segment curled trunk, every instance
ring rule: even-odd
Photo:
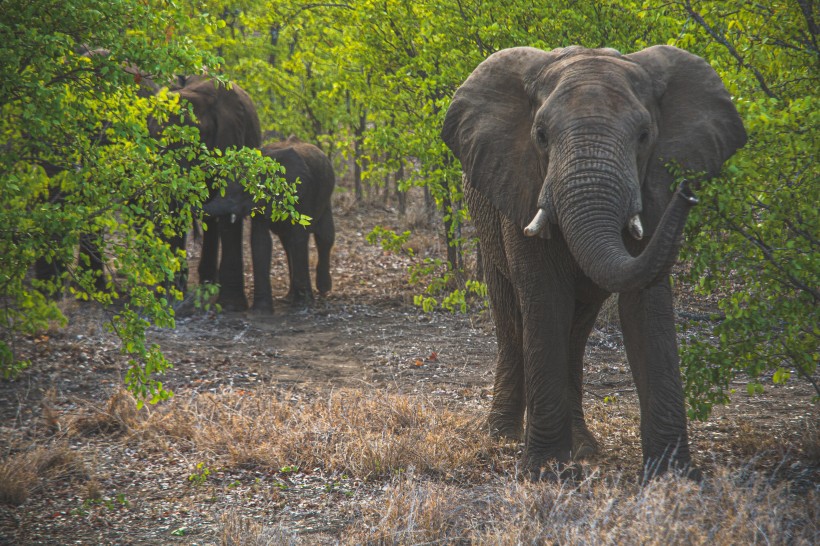
[[[571,252],[585,274],[601,287],[612,293],[633,291],[646,287],[670,269],[678,254],[682,240],[682,234],[688,213],[697,200],[689,191],[684,183],[677,189],[651,239],[640,255],[632,256],[625,247],[622,235],[624,226],[615,202],[609,210],[601,210],[600,202],[577,203],[573,206],[567,205],[563,211],[559,211],[559,219],[564,236]]]

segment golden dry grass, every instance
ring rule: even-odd
[[[714,546],[741,544],[816,544],[820,538],[820,499],[817,486],[794,491],[790,481],[775,481],[748,464],[731,468],[714,463],[704,469],[708,476],[701,485],[670,474],[641,487],[636,479],[634,458],[638,458],[636,410],[628,406],[588,402],[591,428],[602,440],[604,453],[599,466],[591,465],[581,482],[534,483],[518,478],[516,464],[520,447],[491,440],[482,426],[486,408],[443,403],[431,397],[360,389],[321,390],[271,387],[255,390],[227,389],[213,394],[182,393],[160,406],[138,412],[131,396],[120,390],[102,405],[78,409],[67,430],[70,437],[107,436],[140,452],[180,452],[187,461],[206,461],[211,468],[246,469],[277,474],[284,467],[315,469],[326,475],[349,475],[376,486],[355,499],[355,513],[322,542],[349,544],[707,544]],[[89,476],[81,456],[64,442],[20,452],[0,463],[0,502],[18,504],[53,480],[79,478],[78,494],[87,499],[100,498],[100,484]],[[317,544],[317,534],[298,534],[284,519],[273,525],[244,515],[240,503],[225,510],[219,519],[217,540],[226,545]],[[725,424],[730,440],[725,449],[739,450],[748,461],[772,445],[752,424],[741,421]],[[806,422],[800,450],[807,455],[817,446],[817,423]]]
[[[81,457],[65,443],[60,442],[49,446],[35,446],[31,449],[16,454],[0,462],[0,502],[12,505],[21,505],[25,503],[33,492],[46,488],[51,481],[77,479],[82,482],[88,479],[89,473]]]
[[[220,465],[274,469],[295,465],[304,468],[321,468],[328,472],[352,474],[365,480],[393,476],[411,468],[436,476],[473,476],[476,471],[476,462],[497,458],[499,454],[481,428],[482,419],[477,415],[440,408],[425,398],[341,388],[323,396],[306,398],[294,391],[273,392],[233,391],[220,394],[206,394],[184,400],[178,399],[152,414],[142,425],[142,432],[163,436],[166,440],[185,443],[201,451],[217,454]]]

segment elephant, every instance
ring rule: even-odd
[[[684,225],[700,183],[717,175],[723,163],[747,142],[743,124],[719,76],[703,58],[671,46],[652,46],[632,54],[573,46],[545,51],[524,46],[501,50],[484,59],[456,91],[444,120],[441,137],[462,165],[465,198],[477,230],[498,344],[493,397],[488,423],[492,434],[524,440],[523,466],[530,478],[554,478],[577,472],[582,460],[599,453],[599,444],[589,430],[581,407],[584,346],[605,298],[616,292],[626,352],[640,402],[642,452],[645,478],[675,468],[696,478],[699,471],[692,466],[675,329],[670,273],[682,243]],[[672,190],[675,166],[699,173]]]
[[[170,91],[191,104],[197,121],[176,119],[169,122],[195,124],[199,129],[200,141],[210,149],[224,150],[231,147],[244,147],[258,148],[261,144],[261,130],[256,108],[247,93],[235,83],[229,87],[206,76],[179,76],[168,85]],[[200,283],[220,282],[219,302],[225,310],[244,310],[248,307],[244,289],[242,246],[242,218],[237,221],[216,217],[206,217],[203,222],[205,226],[200,264],[198,270]],[[98,242],[101,234],[80,234],[80,253],[87,255],[90,268],[95,273],[97,289],[103,290],[106,284],[103,274],[104,260]],[[122,67],[139,82],[138,96],[145,97],[157,92],[161,87],[132,64]],[[35,265],[35,277],[43,280],[56,278],[65,268],[65,264],[39,259]],[[187,241],[187,235],[172,237],[169,243],[173,249],[185,249]],[[187,283],[187,266],[183,266],[183,270],[174,282],[183,293]],[[109,55],[108,50],[88,50],[87,55]],[[148,121],[153,133],[158,133],[161,127],[153,120]],[[222,257],[218,265],[220,241],[222,242]],[[62,196],[55,194],[50,198],[58,200]],[[50,177],[54,174],[46,168]]]
[[[306,303],[313,299],[309,270],[308,249],[309,234],[313,233],[318,255],[316,270],[316,288],[323,296],[333,288],[330,272],[330,255],[335,239],[335,226],[332,213],[331,200],[335,185],[335,176],[331,160],[317,147],[292,136],[286,140],[265,145],[261,150],[263,155],[272,158],[285,167],[285,179],[291,184],[298,179],[296,211],[311,217],[311,224],[306,227],[287,220],[271,221],[270,204],[265,212],[254,214],[251,221],[251,244],[254,275],[254,287],[253,311],[271,313],[273,309],[270,275],[272,245],[270,231],[278,236],[285,250],[289,272],[289,290],[285,299],[293,303]],[[213,215],[233,215],[241,217],[250,213],[255,207],[252,197],[237,183],[231,183],[224,196],[214,198],[204,206],[204,212]]]
[[[181,77],[171,91],[192,105],[196,117],[201,141],[210,150],[225,150],[232,147],[260,148],[261,143],[261,130],[258,115],[252,100],[242,88],[234,83],[229,87],[213,79],[203,76]],[[243,262],[243,221],[241,217],[232,218],[209,215],[203,219],[204,229],[201,257],[198,269],[200,283],[220,282],[218,302],[227,311],[239,311],[247,309],[248,305],[244,287]],[[174,248],[185,248],[187,236],[180,236],[170,242]],[[184,291],[186,281],[184,277],[179,284]],[[221,260],[217,266],[221,241]],[[215,197],[216,193],[212,192],[211,197]]]

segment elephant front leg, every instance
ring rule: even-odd
[[[199,284],[218,282],[218,264],[219,242],[219,220],[215,218],[206,218],[203,222],[203,234],[201,256],[198,268]]]
[[[570,381],[569,360],[570,313],[574,305],[574,297],[560,292],[553,292],[546,301],[535,299],[522,303],[524,364],[525,372],[527,421],[524,466],[532,477],[551,475],[549,465],[557,463],[561,472],[571,458],[572,442],[572,416],[568,386]]]
[[[691,462],[687,430],[687,422],[674,323],[673,301],[670,283],[668,278],[641,291],[621,294],[619,298],[619,310],[627,355],[638,390],[641,412],[641,433],[645,478],[664,472],[670,467],[688,468]],[[689,476],[697,477],[697,471],[689,470]]]
[[[220,292],[218,301],[224,310],[231,311],[245,311],[248,306],[244,289],[243,252],[243,240],[242,219],[238,218],[234,223],[222,218],[219,222],[219,231],[222,248],[222,254],[219,271]]]
[[[251,221],[251,242],[252,262],[254,278],[254,285],[253,310],[257,312],[273,313],[273,305],[270,275],[271,267],[272,240],[270,230],[270,221],[263,215],[255,215]]]
[[[590,458],[600,453],[600,447],[597,441],[588,428],[583,414],[583,358],[587,340],[601,307],[602,302],[587,303],[576,301],[570,337],[568,396],[571,410],[572,428],[572,458],[576,460]]]
[[[490,433],[494,436],[522,440],[525,408],[524,362],[522,350],[522,321],[515,294],[510,282],[492,264],[485,264],[486,279],[496,331],[498,350],[495,372],[492,406],[489,418]]]

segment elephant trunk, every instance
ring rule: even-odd
[[[684,183],[677,189],[651,239],[641,254],[633,257],[626,248],[622,233],[626,226],[634,238],[640,239],[644,233],[638,217],[634,216],[628,220],[624,217],[622,205],[614,185],[608,186],[615,194],[602,188],[600,181],[591,181],[590,185],[596,188],[596,192],[604,194],[595,199],[590,199],[588,193],[580,189],[566,193],[558,202],[557,213],[562,232],[570,250],[584,273],[599,286],[612,293],[633,291],[646,287],[671,268],[678,254],[682,241],[682,234],[688,213],[697,200]]]

